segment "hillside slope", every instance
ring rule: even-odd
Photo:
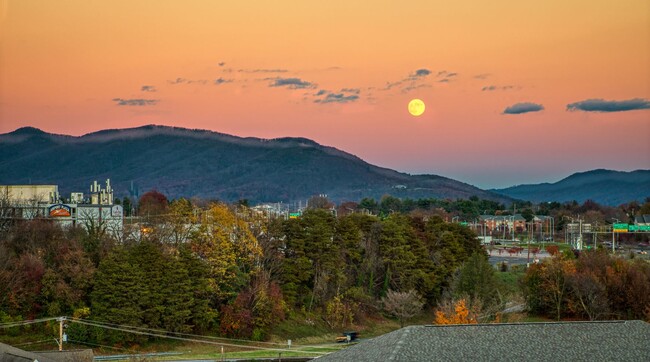
[[[334,200],[359,200],[364,197],[380,198],[384,194],[414,198],[430,197],[455,199],[474,196],[508,203],[509,198],[450,179],[433,175],[414,176],[371,165],[351,154],[302,138],[288,138],[272,139],[244,138],[208,131],[149,125],[137,128],[101,131],[78,137],[50,134],[34,128],[26,127],[0,136],[0,184],[57,184],[63,196],[72,191],[83,191],[94,180],[110,178],[118,195],[127,195],[132,182],[142,191],[157,189],[171,198],[184,197],[197,197],[230,201],[248,199],[253,202],[271,202],[304,199],[316,194],[326,194]]]
[[[528,200],[533,202],[554,201],[563,202],[575,200],[581,203],[587,200],[592,200],[601,204],[615,206],[635,200],[643,202],[646,197],[650,197],[650,170],[639,170],[628,172],[615,171],[599,169],[591,171],[576,173],[555,183],[546,183],[530,185],[520,185],[502,189],[496,189],[492,191],[518,199]]]

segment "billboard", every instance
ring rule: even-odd
[[[111,217],[116,218],[121,218],[123,215],[123,207],[120,205],[113,205],[111,209]]]
[[[71,215],[71,211],[72,211],[70,206],[63,204],[56,204],[49,207],[49,216],[52,217],[70,217]]]

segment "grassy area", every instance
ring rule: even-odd
[[[525,273],[521,271],[513,271],[501,272],[497,271],[495,274],[499,284],[499,291],[503,297],[507,298],[514,295],[518,294],[520,289],[519,285],[519,281]]]
[[[320,346],[316,347],[312,346],[293,348],[276,348],[281,350],[272,350],[270,346],[268,350],[233,350],[233,347],[225,347],[221,353],[221,348],[217,346],[213,346],[211,353],[196,353],[192,352],[187,354],[157,358],[159,360],[209,359],[210,360],[231,359],[245,359],[264,358],[287,357],[314,357],[337,351],[348,346],[345,344]]]

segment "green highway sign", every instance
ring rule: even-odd
[[[613,224],[613,231],[616,232],[627,232],[628,230],[628,224],[624,223],[617,223]]]

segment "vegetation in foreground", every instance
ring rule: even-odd
[[[149,216],[130,226],[122,238],[113,238],[101,224],[64,229],[46,219],[18,220],[4,225],[0,238],[0,323],[66,315],[76,318],[66,330],[69,340],[90,346],[105,346],[125,350],[160,342],[154,335],[168,332],[284,343],[288,338],[303,344],[331,342],[342,330],[360,330],[366,336],[382,334],[414,320],[427,323],[462,318],[479,322],[517,320],[500,312],[523,291],[526,303],[532,314],[560,319],[648,318],[650,276],[647,263],[618,259],[603,253],[585,253],[575,260],[568,252],[553,251],[557,256],[523,272],[496,272],[487,261],[487,254],[469,228],[443,220],[448,210],[418,209],[407,214],[391,209],[407,203],[386,198],[378,206],[379,216],[360,213],[331,213],[328,200],[316,199],[300,218],[286,220],[261,215],[243,204],[235,205],[193,203],[183,198],[169,202],[159,193],[146,193],[138,204],[140,213]],[[55,334],[59,324],[52,321],[40,326],[0,328],[0,338],[14,338],[24,333]],[[486,206],[479,201],[461,202],[453,208]],[[133,326],[145,334],[124,333]]]

